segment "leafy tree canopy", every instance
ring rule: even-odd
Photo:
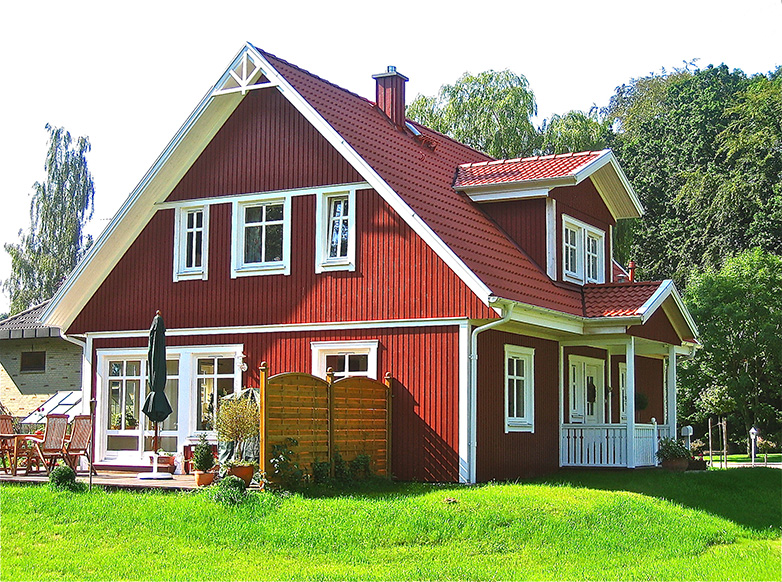
[[[427,97],[419,94],[407,109],[407,116],[431,128],[496,158],[512,158],[532,152],[537,144],[537,132],[531,121],[536,112],[535,98],[526,78],[508,70],[498,71],[489,70],[477,75],[466,73],[452,85],[443,85],[437,96]]]
[[[607,145],[610,129],[606,119],[601,117],[597,108],[593,107],[588,114],[580,111],[571,111],[563,115],[554,115],[549,119],[545,119],[540,129],[540,138],[537,153],[544,155],[586,151],[595,151],[604,149]]]
[[[49,134],[49,146],[44,165],[46,177],[44,181],[34,183],[30,212],[31,222],[30,230],[26,233],[20,230],[20,244],[5,244],[5,250],[10,254],[12,261],[12,274],[2,284],[11,301],[10,308],[11,314],[15,314],[52,297],[64,279],[76,265],[92,242],[91,236],[84,234],[84,226],[93,214],[94,183],[87,166],[86,154],[91,150],[88,138],[80,137],[74,142],[69,132],[62,128],[55,128],[47,124],[46,129]]]
[[[693,362],[682,370],[681,379],[684,412],[696,422],[709,414],[734,414],[734,422],[739,422],[745,435],[751,426],[757,426],[766,434],[779,430],[782,419],[779,403],[782,396],[782,258],[757,248],[728,259],[720,270],[709,269],[693,276],[685,294],[685,302],[698,323],[702,346]]]

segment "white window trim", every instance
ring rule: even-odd
[[[176,282],[186,280],[208,280],[209,218],[209,205],[200,205],[175,207],[174,234],[173,281]],[[202,239],[202,266],[195,268],[187,268],[185,254],[187,250],[185,238],[186,230],[185,223],[188,212],[201,210],[203,214]]]
[[[618,365],[619,400],[618,409],[619,407],[619,422],[624,424],[627,420],[627,412],[626,408],[627,392],[627,364],[621,361]],[[622,380],[624,376],[624,387]]]
[[[534,349],[505,343],[504,349],[503,372],[504,382],[503,386],[504,402],[505,432],[527,432],[534,433],[534,415],[535,411],[534,400],[535,385],[534,376]],[[511,357],[523,360],[525,369],[525,413],[523,417],[509,417],[508,412],[508,361]]]
[[[266,195],[260,194],[256,196],[247,197],[232,202],[232,234],[231,257],[231,278],[246,276],[269,275],[290,275],[291,235],[291,196],[278,194]],[[246,207],[271,203],[283,203],[283,227],[282,260],[277,262],[244,264],[244,246],[245,232],[244,211]]]
[[[357,341],[310,341],[312,353],[312,374],[321,377],[325,374],[326,366],[326,356],[341,352],[350,352],[354,354],[364,354],[368,355],[368,364],[367,377],[377,379],[378,362],[377,358],[379,342],[378,340],[361,340]]]
[[[591,283],[605,283],[606,262],[605,231],[564,214],[562,214],[562,234],[561,238],[562,258],[562,280],[578,284]],[[576,271],[568,271],[565,267],[566,243],[565,232],[568,228],[577,232]],[[587,238],[593,238],[598,240],[598,278],[587,277],[588,268],[587,263]]]
[[[356,271],[355,257],[356,241],[356,189],[352,188],[342,191],[320,190],[316,192],[316,225],[315,272],[320,273],[330,271]],[[329,258],[330,238],[330,202],[333,198],[348,197],[348,249],[346,257],[334,258]]]

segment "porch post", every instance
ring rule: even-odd
[[[626,412],[627,444],[627,456],[626,463],[628,468],[635,468],[635,365],[635,339],[632,335],[626,345],[625,354],[627,370],[627,384],[626,391],[627,395]]]
[[[669,348],[667,376],[667,404],[668,408],[666,412],[669,434],[669,438],[677,439],[677,421],[676,423],[677,407],[676,396],[677,392],[676,388],[677,380],[677,361],[675,346],[671,345]]]

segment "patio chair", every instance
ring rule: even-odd
[[[63,458],[67,465],[77,472],[79,457],[84,456],[88,463],[89,469],[93,474],[97,474],[88,455],[89,446],[92,434],[92,420],[90,415],[79,415],[74,417],[71,428],[70,438],[66,440],[62,448]]]
[[[46,418],[46,426],[43,438],[30,435],[16,435],[17,455],[19,447],[26,444],[28,448],[27,453],[26,472],[29,473],[31,465],[41,463],[48,475],[58,458],[63,458],[63,449],[68,421],[68,416],[64,414],[48,414]]]
[[[0,415],[0,456],[2,459],[3,469],[7,475],[11,467],[12,458],[14,451],[14,438],[13,417],[10,415]]]

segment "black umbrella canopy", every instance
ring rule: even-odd
[[[142,411],[152,422],[160,422],[166,419],[173,411],[164,392],[166,381],[166,355],[165,334],[166,330],[162,316],[158,310],[154,318],[150,329],[148,359],[148,377],[150,390],[145,401]]]

